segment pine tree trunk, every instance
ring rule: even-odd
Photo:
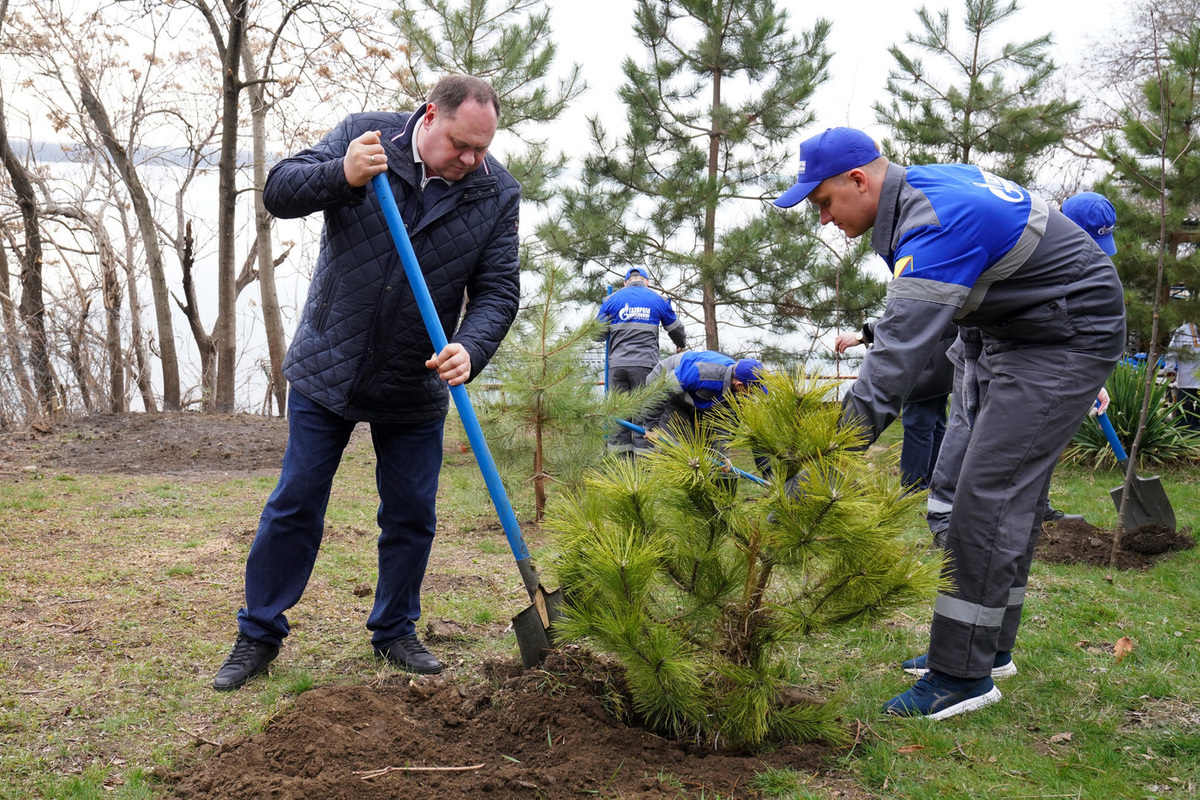
[[[544,468],[543,416],[540,401],[536,404],[534,418],[535,438],[534,461],[535,518],[539,524],[543,521],[547,501],[546,484],[547,477]]]
[[[703,251],[703,266],[705,270],[711,269],[714,262],[716,242],[716,222],[718,195],[716,187],[720,158],[721,132],[717,113],[721,105],[722,74],[719,70],[712,73],[712,97],[711,101],[708,164],[708,189],[705,213]],[[712,276],[705,274],[702,278],[702,302],[705,330],[706,348],[715,351],[720,350],[717,323],[717,307]]]

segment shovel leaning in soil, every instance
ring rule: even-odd
[[[1176,528],[1175,514],[1158,476],[1142,477],[1134,475],[1132,483],[1132,491],[1126,510],[1126,530],[1133,530],[1149,524],[1155,524],[1168,528],[1173,532]],[[1128,465],[1128,457],[1111,423],[1104,412],[1096,415],[1096,420],[1117,457],[1118,464],[1123,474],[1127,473]],[[1121,508],[1124,485],[1111,489],[1110,494],[1119,514]]]
[[[728,459],[714,456],[714,461],[722,462],[724,467],[738,476],[749,480],[763,486],[767,487],[771,486],[769,482],[748,472],[744,471],[732,466]],[[646,435],[646,431],[643,427],[629,421],[622,419],[613,419],[616,423],[634,432],[644,436]]]
[[[460,384],[449,388],[473,452],[476,458],[532,604],[514,617],[513,623],[524,666],[529,669],[543,662],[545,650],[551,647],[550,628],[560,611],[563,600],[561,590],[546,591],[540,583],[530,555],[492,457],[465,386]],[[397,247],[408,280],[436,353],[440,353],[448,343],[385,173],[371,179],[393,239]]]

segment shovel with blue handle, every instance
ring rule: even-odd
[[[1177,528],[1175,514],[1158,476],[1142,477],[1134,475],[1131,487],[1132,491],[1126,509],[1126,530],[1133,530],[1149,524],[1161,525],[1173,531]],[[1127,473],[1128,457],[1111,422],[1104,412],[1096,414],[1096,419],[1115,454],[1122,472]],[[1125,490],[1123,485],[1109,491],[1119,515]]]
[[[513,618],[513,625],[524,666],[531,669],[542,662],[546,650],[552,646],[550,628],[560,612],[563,600],[561,590],[546,591],[539,580],[510,503],[465,386],[460,384],[448,387],[517,564],[519,571],[532,604]],[[371,184],[377,195],[390,232],[400,255],[403,267],[436,353],[440,353],[449,342],[443,329],[385,173],[371,178]]]

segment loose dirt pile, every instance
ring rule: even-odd
[[[1085,522],[1061,521],[1044,527],[1035,549],[1035,559],[1044,563],[1077,564],[1105,567],[1110,566],[1114,532],[1097,528]],[[1124,533],[1121,539],[1121,548],[1117,553],[1116,569],[1145,569],[1165,554],[1195,547],[1195,540],[1189,527],[1175,531],[1159,525],[1150,524]]]
[[[542,670],[524,670],[515,664],[491,663],[487,682],[467,685],[431,678],[397,677],[384,685],[317,688],[300,695],[291,711],[271,724],[267,732],[215,748],[206,745],[195,766],[176,777],[175,794],[189,800],[256,800],[267,798],[350,800],[487,797],[497,800],[591,796],[630,798],[676,798],[684,796],[757,797],[748,782],[767,767],[790,768],[806,774],[818,773],[808,785],[832,797],[867,798],[855,783],[823,774],[834,751],[823,746],[786,747],[770,754],[741,755],[665,739],[615,721],[599,699],[601,686],[562,657],[551,656]]]

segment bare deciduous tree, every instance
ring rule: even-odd
[[[24,228],[24,248],[14,247],[21,265],[20,273],[22,292],[19,311],[29,337],[30,358],[38,404],[30,409],[31,415],[52,416],[55,409],[53,379],[47,346],[44,315],[42,261],[42,240],[38,215],[38,204],[28,172],[9,144],[3,95],[0,95],[0,155],[16,196]],[[6,0],[0,7],[0,25],[7,10]]]

